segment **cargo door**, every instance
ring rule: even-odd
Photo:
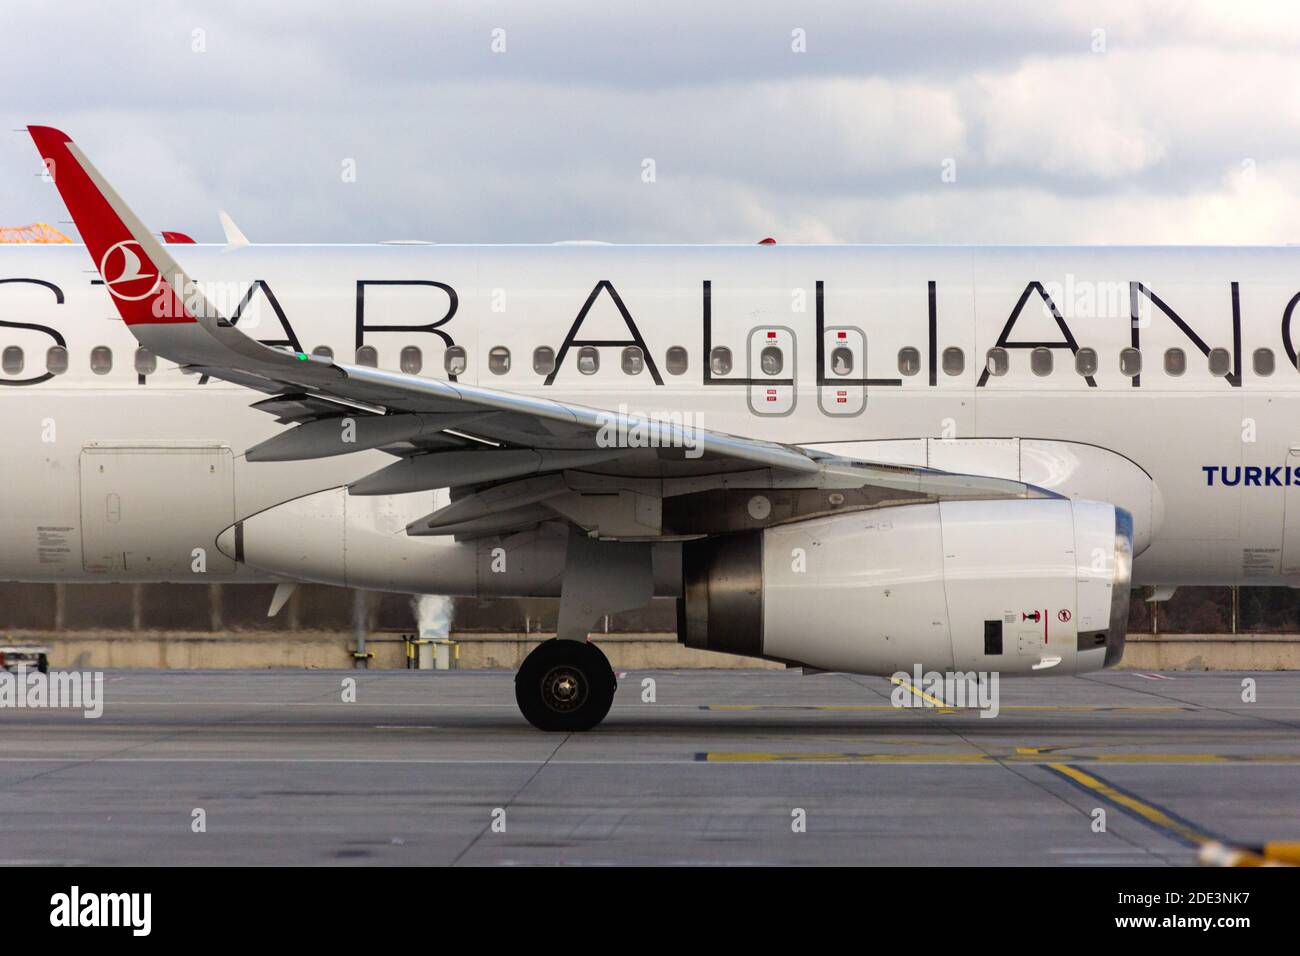
[[[215,547],[215,536],[235,521],[233,458],[230,448],[218,445],[165,446],[159,445],[101,445],[84,446],[80,459],[83,565],[86,571],[121,578],[153,580],[180,579],[194,573],[195,549],[202,547],[208,573],[231,573],[236,564]]]

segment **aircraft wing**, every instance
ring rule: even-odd
[[[817,504],[799,504],[798,489],[837,489],[868,506],[957,498],[1050,497],[1051,493],[1017,481],[843,458],[788,445],[703,429],[669,419],[611,413],[601,409],[502,390],[355,365],[267,346],[244,334],[213,308],[198,286],[135,215],[70,138],[53,128],[32,126],[30,132],[126,325],[143,346],[185,369],[239,384],[270,396],[254,404],[291,428],[246,452],[249,461],[303,460],[378,448],[396,455],[398,461],[348,486],[352,494],[397,494],[443,487],[453,488],[453,504],[407,529],[413,533],[488,533],[561,516],[582,525],[582,516],[547,508],[562,492],[552,479],[570,471],[603,478],[663,500],[688,482],[690,491],[731,487],[785,489],[791,520],[816,512]],[[719,528],[699,520],[677,528],[677,533],[710,533]]]

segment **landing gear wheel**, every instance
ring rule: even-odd
[[[556,732],[586,731],[600,723],[609,711],[617,685],[616,677],[606,657],[600,649],[591,644],[571,640],[553,639],[542,643],[527,656],[515,677],[516,701],[524,717],[538,729]]]

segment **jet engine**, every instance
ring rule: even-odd
[[[689,542],[683,546],[683,597],[679,605],[679,639],[691,647],[778,660],[824,670],[887,675],[902,671],[981,671],[1011,673],[1080,673],[1116,664],[1122,656],[1129,603],[1133,524],[1128,512],[1109,504],[1074,498],[946,501],[837,515]]]

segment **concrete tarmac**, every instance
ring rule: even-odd
[[[731,864],[1188,865],[1202,841],[1300,840],[1300,673],[1100,674],[1001,681],[997,718],[899,693],[919,707],[895,708],[888,679],[790,671],[693,671],[627,672],[606,723],[585,735],[536,732],[517,714],[509,672],[302,671],[106,672],[103,717],[89,720],[70,710],[0,709],[0,864],[230,864]],[[1245,679],[1256,682],[1254,703],[1242,700]],[[355,701],[344,701],[348,680],[355,680]]]

